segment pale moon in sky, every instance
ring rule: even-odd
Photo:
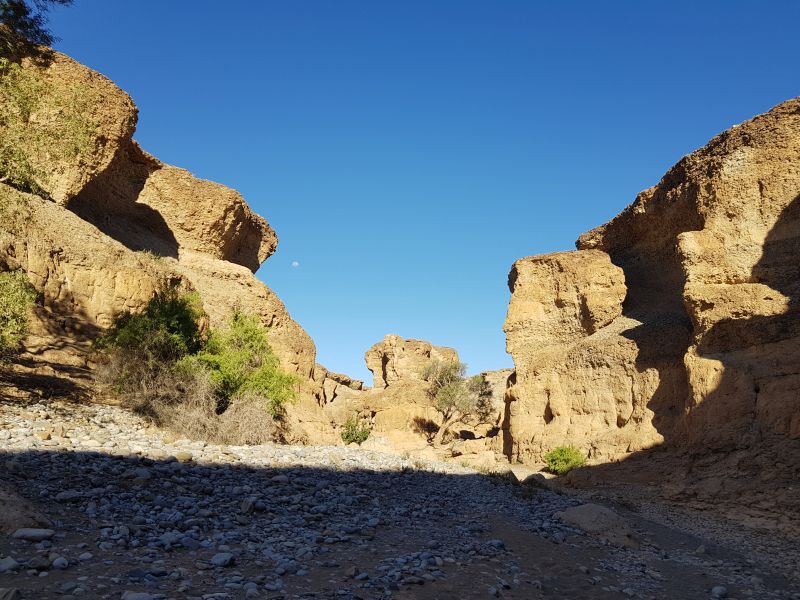
[[[292,260],[291,266],[294,268],[296,268],[300,266],[300,265],[299,261],[295,261],[297,260],[293,261]]]

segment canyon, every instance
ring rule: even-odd
[[[31,114],[7,107],[0,128],[0,156],[11,156],[0,189],[0,271],[23,270],[39,295],[20,357],[1,375],[0,397],[12,405],[53,401],[55,406],[116,404],[112,395],[94,381],[96,339],[122,312],[141,312],[160,290],[169,285],[200,295],[206,327],[221,325],[235,310],[255,315],[268,332],[268,340],[284,371],[296,377],[297,396],[283,416],[287,443],[310,446],[343,446],[341,430],[353,418],[369,426],[369,439],[330,455],[349,460],[360,451],[389,456],[387,470],[409,468],[415,460],[452,475],[461,469],[509,475],[547,494],[544,511],[570,508],[557,493],[595,494],[644,507],[659,502],[707,513],[742,525],[786,536],[800,535],[800,265],[800,99],[789,100],[725,132],[682,159],[613,220],[580,236],[574,250],[516,260],[507,279],[511,295],[504,329],[515,369],[483,371],[488,410],[481,418],[465,418],[441,446],[431,443],[444,418],[432,401],[423,371],[433,361],[458,364],[458,350],[390,334],[365,351],[365,363],[374,376],[372,386],[317,364],[314,341],[255,272],[275,251],[279,237],[234,189],[202,179],[151,156],[133,140],[138,112],[131,98],[108,79],[64,55],[55,52],[47,65],[25,58],[15,76],[30,91]],[[588,465],[556,479],[540,473],[546,452],[569,444],[588,456]],[[25,449],[20,415],[13,408],[14,430],[6,437]],[[22,501],[14,510],[35,525],[44,519]],[[505,551],[490,544],[479,549],[482,561]],[[547,526],[548,535],[573,534],[574,529]],[[86,444],[77,447],[87,452],[106,443]],[[521,510],[515,500],[503,497],[508,506]],[[300,482],[285,493],[303,493]],[[406,512],[418,511],[413,497]],[[69,465],[78,480],[81,467]],[[121,424],[128,417],[110,412]]]

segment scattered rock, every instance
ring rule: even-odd
[[[221,552],[223,553],[218,553],[212,557],[211,562],[214,565],[218,567],[227,567],[233,565],[235,561],[235,558],[233,554],[228,552]]]
[[[554,515],[566,524],[576,527],[612,544],[630,548],[638,548],[639,544],[628,524],[618,515],[608,508],[595,504],[586,504],[578,506],[571,507]]]
[[[55,534],[55,530],[49,529],[25,528],[19,528],[13,534],[13,538],[20,539],[32,542],[38,542],[52,539]]]

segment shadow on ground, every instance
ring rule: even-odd
[[[514,599],[707,597],[710,576],[735,591],[740,574],[756,570],[773,587],[787,584],[745,564],[742,555],[711,545],[711,555],[698,557],[691,552],[704,541],[676,532],[659,537],[641,520],[643,547],[637,551],[610,547],[563,525],[552,515],[578,501],[549,491],[513,485],[506,479],[473,474],[448,474],[410,468],[398,458],[365,453],[277,446],[264,449],[263,466],[244,466],[237,460],[238,449],[199,451],[214,462],[195,463],[176,451],[183,460],[43,449],[0,453],[0,482],[13,487],[53,521],[54,540],[40,544],[0,536],[0,556],[12,556],[21,566],[0,576],[0,587],[19,588],[25,598],[69,598],[83,590],[91,598],[120,598],[126,590],[184,598],[398,598],[441,599],[501,597]],[[308,450],[316,454],[316,466],[288,466],[280,463],[299,460]],[[50,566],[54,556],[65,558],[69,566],[61,571]],[[367,469],[366,461],[381,465],[384,470]],[[716,571],[721,558],[731,570]]]

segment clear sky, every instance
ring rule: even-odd
[[[683,156],[719,132],[800,93],[800,2],[757,0],[628,1],[306,0],[263,1],[227,0],[76,0],[73,7],[54,12],[51,27],[62,40],[56,47],[111,78],[132,96],[140,110],[137,138],[145,149],[167,162],[236,188],[279,233],[279,249],[257,273],[285,302],[291,314],[315,339],[321,364],[371,381],[362,354],[388,332],[455,347],[472,372],[510,366],[502,326],[509,298],[507,275],[513,261],[527,255],[570,249],[579,234],[610,219]]]

